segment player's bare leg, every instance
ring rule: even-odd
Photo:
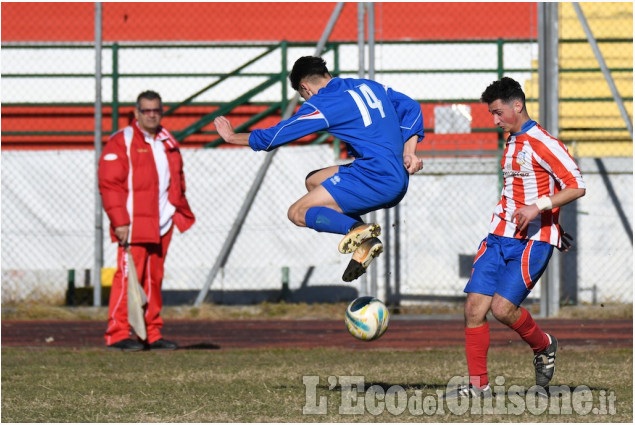
[[[339,166],[336,165],[316,170],[308,174],[305,180],[305,186],[309,192],[319,186],[327,179],[331,177],[339,171]]]
[[[498,294],[494,294],[494,296],[491,300],[491,307],[492,315],[500,322],[508,326],[512,326],[513,324],[517,322],[521,315],[521,309],[508,300]]]
[[[315,230],[341,234],[348,232],[340,244],[338,249],[343,253],[349,253],[355,251],[343,277],[344,281],[351,281],[362,275],[371,263],[383,250],[383,245],[376,237],[380,232],[380,226],[376,224],[364,224],[344,214],[332,196],[322,185],[318,185],[297,201],[289,208],[288,215],[289,219],[295,224],[302,227],[310,227]]]
[[[330,193],[321,185],[318,185],[311,190],[292,205],[291,206],[288,211],[288,219],[298,226],[303,227],[307,226],[305,218],[308,209],[314,207],[325,207],[337,211],[338,213],[342,213],[341,209]]]
[[[465,327],[470,328],[480,327],[486,323],[486,313],[490,310],[492,302],[492,297],[490,296],[477,293],[468,293],[464,306],[464,313]]]
[[[377,224],[364,224],[361,220],[358,224],[350,229],[349,233],[342,239],[338,247],[339,251],[344,254],[351,253],[355,251],[365,240],[379,236],[381,232],[381,227]],[[305,182],[306,188],[310,191],[321,185],[324,181],[332,176],[339,171],[339,166],[332,166],[322,169],[316,170],[307,175]]]
[[[349,232],[345,238],[340,243],[338,247],[341,253],[353,253],[361,243],[369,238],[379,236],[381,230],[379,225],[373,224],[368,227],[360,227],[364,225],[361,217],[349,216],[355,218],[359,221],[355,226],[351,227]],[[340,166],[337,165],[315,170],[308,174],[305,180],[305,186],[309,192],[322,185],[324,181],[330,178],[339,171]]]

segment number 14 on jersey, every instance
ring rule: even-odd
[[[364,99],[354,90],[347,90],[355,102],[363,119],[365,128],[372,124],[372,119],[368,108],[378,109],[383,119],[385,115],[383,108],[382,103],[367,84],[362,84],[356,87],[361,93],[363,95]]]

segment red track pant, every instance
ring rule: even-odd
[[[160,244],[131,244],[130,249],[136,268],[139,281],[147,295],[148,303],[145,308],[145,320],[147,332],[147,342],[151,343],[162,338],[160,330],[164,324],[160,314],[162,304],[161,287],[164,274],[164,263],[173,232],[173,228],[161,238]],[[105,335],[106,344],[110,345],[124,339],[130,338],[137,339],[128,322],[127,293],[127,255],[123,247],[119,245],[117,256],[117,270],[113,279],[109,302],[108,325]]]

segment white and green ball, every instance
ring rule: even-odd
[[[384,334],[387,329],[389,321],[389,313],[384,303],[375,297],[365,296],[354,300],[347,306],[345,317],[345,324],[350,334],[356,338],[365,341],[370,341],[378,339]]]

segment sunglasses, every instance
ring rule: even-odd
[[[159,115],[163,114],[162,113],[162,109],[137,109],[144,115],[149,115],[153,113]]]

